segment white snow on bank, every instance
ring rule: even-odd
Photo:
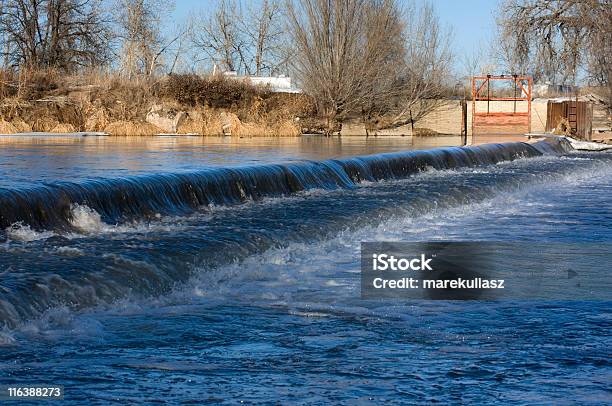
[[[563,137],[570,142],[571,146],[576,150],[587,151],[599,151],[612,150],[612,145],[594,142],[590,142],[577,140],[570,137]]]

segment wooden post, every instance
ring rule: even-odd
[[[411,128],[412,132],[412,136],[416,135],[414,133],[414,123],[411,108],[409,111],[410,116]]]
[[[528,96],[527,94],[528,102],[528,133],[531,133],[531,114],[532,94],[532,77],[528,77]]]
[[[514,97],[515,100],[513,102],[514,106],[513,107],[513,112],[516,113],[516,106],[517,88],[517,82],[516,84],[517,78],[517,74],[513,75],[514,79],[513,83]]]
[[[490,110],[489,106],[490,102],[490,75],[487,75],[487,114],[489,114]]]
[[[461,129],[462,143],[464,146],[467,145],[467,102],[465,98],[461,101]]]
[[[475,82],[476,84],[476,79],[474,76],[472,79],[472,126],[471,130],[472,138],[472,144],[474,144],[474,117],[476,110],[476,101],[475,103],[476,95],[476,87]]]

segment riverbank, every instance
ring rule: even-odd
[[[201,76],[188,74],[151,78],[140,77],[132,80],[116,74],[93,73],[68,76],[50,70],[29,73],[16,77],[0,71],[0,134],[56,133],[61,134],[81,132],[116,136],[188,135],[256,137],[291,137],[306,134],[329,134],[326,121],[319,116],[314,100],[306,94],[273,92],[270,88],[223,75]],[[366,124],[361,116],[348,116],[332,134],[347,136],[386,136],[451,137],[463,133],[461,100],[449,98],[437,100],[435,108],[417,122],[392,128],[373,128],[372,123]],[[607,111],[599,98],[592,97],[594,113],[593,124],[595,137],[605,137],[612,127]],[[531,111],[531,133],[545,132],[548,98],[533,99]],[[467,135],[471,135],[472,104],[467,102],[466,125]],[[496,136],[476,143],[515,141],[519,139]],[[508,112],[517,107],[510,102],[502,102],[494,107]],[[524,104],[518,109],[527,109]]]
[[[301,94],[272,92],[269,88],[227,78],[219,75],[206,77],[194,75],[172,75],[161,78],[140,78],[132,80],[118,75],[95,73],[71,76],[59,75],[53,71],[33,72],[29,77],[3,77],[0,89],[0,134],[43,132],[55,133],[100,132],[110,135],[124,135],[135,136],[165,134],[230,135],[247,136],[299,136],[315,114],[314,105],[308,96]]]

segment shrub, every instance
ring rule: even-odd
[[[241,106],[249,103],[256,97],[261,97],[268,93],[267,89],[253,85],[245,81],[227,78],[222,76],[201,77],[193,74],[182,74],[178,75],[171,75],[162,86],[161,91],[162,95],[179,103],[191,106],[200,105],[215,108],[227,108]]]
[[[15,71],[10,70],[6,69],[0,69],[0,100],[3,100],[7,98],[16,96],[18,88]]]
[[[24,70],[19,76],[19,94],[22,99],[27,100],[36,100],[45,96],[52,91],[58,89],[59,85],[59,77],[57,71],[50,69],[40,70]]]
[[[153,87],[152,80],[129,80],[117,75],[108,77],[107,83],[102,86],[98,87],[90,93],[89,97],[93,105],[88,109],[88,114],[94,114],[101,111],[103,112],[97,114],[104,114],[110,116],[113,120],[122,121],[139,120],[144,118],[150,106],[156,100]]]

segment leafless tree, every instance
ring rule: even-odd
[[[173,4],[162,0],[117,0],[116,15],[116,20],[119,30],[119,37],[121,41],[121,64],[123,70],[130,78],[137,74],[148,76],[153,75],[161,63],[160,59],[170,48],[174,44],[180,41],[185,31],[179,31],[170,38],[165,38],[160,31],[160,27],[163,16],[171,11]]]
[[[424,3],[418,8],[413,4],[407,11],[406,15],[405,42],[406,50],[401,77],[400,85],[399,108],[394,109],[394,115],[390,125],[395,126],[416,122],[443,104],[447,103],[446,98],[453,56],[450,45],[450,32],[442,27],[431,3]]]
[[[589,39],[585,58],[586,62],[586,68],[589,82],[596,85],[601,86],[607,91],[607,102],[609,115],[612,115],[612,1],[608,0],[597,1],[595,0],[588,0],[593,4],[589,7],[583,8],[582,16],[586,23],[586,25],[590,27],[588,37]]]
[[[545,80],[561,84],[570,82],[574,79],[575,71],[580,55],[576,44],[582,42],[584,34],[583,28],[574,24],[560,24],[559,16],[569,11],[575,1],[537,1],[507,0],[502,9],[502,15],[499,21],[501,38],[504,62],[513,70],[519,70],[512,73],[531,74],[536,81]],[[526,69],[530,71],[521,71]]]
[[[472,76],[490,73],[496,69],[491,51],[484,43],[480,43],[471,50],[472,51],[464,52],[461,56],[460,62],[461,64],[461,73],[464,78],[471,78]]]
[[[451,57],[448,37],[440,27],[431,5],[426,3],[419,11],[413,8],[402,10],[395,0],[305,0],[288,4],[290,29],[296,49],[295,69],[306,92],[312,95],[318,103],[320,113],[327,119],[329,131],[337,130],[343,120],[350,116],[361,114],[367,124],[378,128],[398,126],[420,119],[438,105],[445,89],[444,81],[449,73]]]
[[[259,7],[248,6],[245,18],[238,20],[241,22],[239,26],[242,33],[247,42],[247,52],[249,55],[249,65],[247,69],[250,73],[260,76],[265,71],[272,74],[285,62],[283,41],[285,32],[281,4],[278,0],[263,0]]]
[[[185,59],[189,59],[189,56],[185,57],[187,47],[186,43],[188,42],[187,40],[188,28],[186,25],[178,26],[174,34],[171,37],[166,46],[161,49],[161,54],[168,52],[168,53],[172,52],[174,54],[171,59],[173,61],[167,65],[167,73],[170,74],[174,73],[180,63],[181,62],[185,63]]]
[[[284,44],[284,22],[280,0],[264,0],[255,7],[252,3],[235,0],[222,0],[212,15],[192,20],[191,27],[191,37],[193,45],[199,53],[204,53],[208,59],[225,71],[234,71],[250,75],[261,75],[265,72],[273,75],[285,61]]]
[[[581,73],[585,73],[589,81],[606,88],[609,106],[612,106],[612,0],[507,0],[497,23],[500,27],[501,39],[505,46],[504,62],[514,69],[523,69],[516,73],[528,73],[534,76],[534,80],[547,80],[557,84],[576,83]]]
[[[246,69],[246,57],[245,53],[246,45],[239,26],[241,18],[243,18],[240,4],[233,0],[222,0],[213,14],[207,18],[203,15],[199,18],[192,20],[190,29],[192,42],[197,51],[202,51],[216,64],[226,71],[240,71],[241,68]]]
[[[36,68],[43,67],[53,67],[68,71],[74,71],[80,67],[104,64],[110,59],[110,40],[109,19],[102,10],[102,0],[4,0],[0,18],[0,35],[6,42],[2,52],[11,65]]]
[[[612,37],[612,0],[507,0],[498,21],[500,28],[501,40],[505,43],[508,50],[505,63],[526,67],[532,71],[519,73],[532,73],[536,79],[540,78],[558,83],[572,82],[587,58],[601,53],[610,60],[610,51],[604,44],[610,44]],[[610,65],[602,61],[599,65]],[[594,70],[601,69],[598,65]]]
[[[8,37],[7,33],[3,30],[0,34],[0,55],[3,55],[2,60],[2,66],[5,70],[8,68],[9,58],[9,46]],[[3,27],[4,13],[5,5],[4,7],[5,2],[4,0],[0,0],[0,27]]]
[[[402,60],[401,30],[394,2],[370,2],[363,0],[306,0],[299,2],[288,3],[289,22],[296,53],[294,61],[294,68],[300,79],[304,90],[315,98],[320,112],[326,119],[328,131],[334,131],[346,117],[366,109],[374,111],[378,109],[373,104],[382,94],[390,90],[389,85],[395,78],[395,64]],[[393,72],[384,72],[383,64],[392,68]],[[382,7],[390,7],[394,10],[384,13]]]

